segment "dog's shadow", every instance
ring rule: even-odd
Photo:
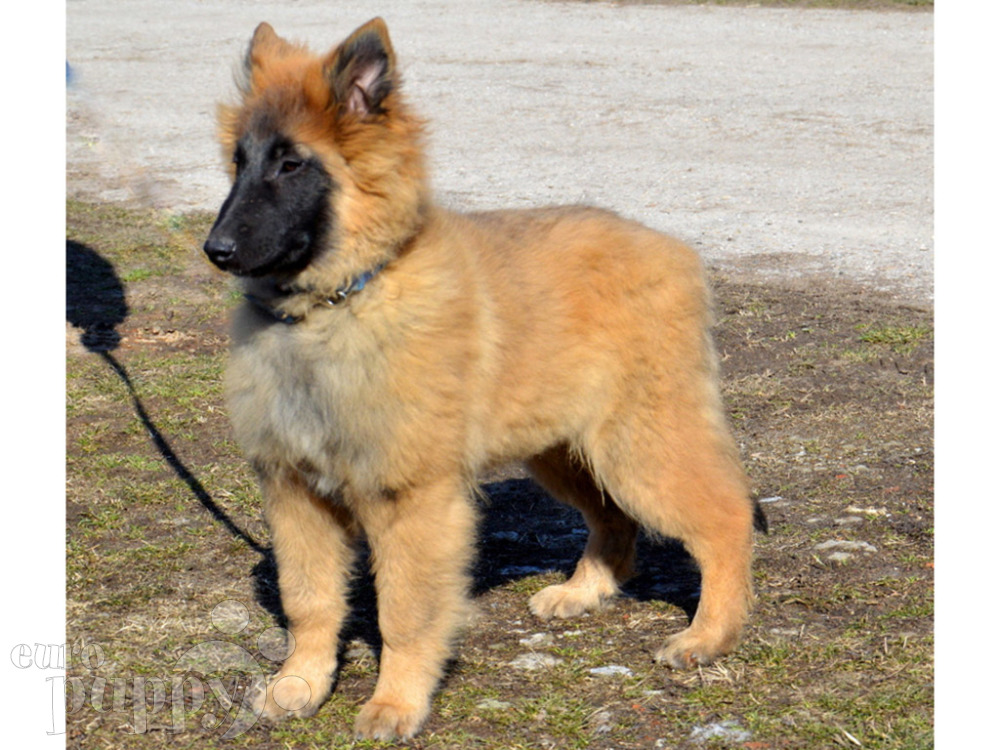
[[[547,493],[530,479],[514,478],[483,485],[486,501],[475,574],[475,594],[481,594],[524,577],[551,571],[571,575],[586,543],[588,532],[579,512],[550,498]],[[623,595],[643,601],[653,599],[664,600],[681,607],[693,616],[700,585],[700,575],[694,561],[679,542],[640,537],[635,576],[623,586]]]

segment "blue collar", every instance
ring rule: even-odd
[[[345,285],[337,289],[330,295],[317,295],[313,307],[334,307],[338,306],[355,293],[359,292],[385,267],[386,261],[361,274]],[[292,315],[284,312],[273,305],[271,300],[267,300],[250,293],[245,293],[244,298],[279,322],[289,325],[301,322],[307,315]],[[278,287],[282,293],[289,296],[294,294],[311,293],[309,290],[292,287]]]

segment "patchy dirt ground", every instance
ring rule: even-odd
[[[431,719],[412,747],[441,748],[931,747],[933,743],[933,324],[930,310],[901,305],[844,281],[817,277],[792,284],[750,282],[714,271],[726,402],[754,488],[770,520],[770,534],[758,536],[755,576],[759,602],[741,648],[716,666],[680,674],[653,664],[651,654],[667,634],[682,627],[698,601],[698,571],[678,545],[642,542],[639,573],[613,608],[574,621],[543,623],[530,617],[526,598],[571,569],[585,538],[579,517],[546,497],[515,468],[485,478],[480,554],[475,573],[476,618],[437,697]],[[353,715],[374,687],[378,641],[370,585],[360,574],[335,695],[314,718],[275,726],[234,724],[243,674],[273,671],[283,624],[266,528],[261,521],[254,481],[231,438],[219,387],[225,359],[227,313],[237,299],[227,281],[208,267],[197,251],[210,219],[71,202],[67,222],[67,408],[68,748],[348,747]]]

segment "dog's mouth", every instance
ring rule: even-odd
[[[249,269],[242,275],[252,277],[259,277],[278,274],[293,274],[302,270],[312,261],[315,252],[314,237],[313,233],[306,230],[300,230],[292,233],[284,249],[273,260],[258,267]]]

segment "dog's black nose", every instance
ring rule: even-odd
[[[236,248],[236,241],[230,238],[218,238],[210,236],[203,246],[204,251],[212,262],[218,266],[223,267],[232,259],[235,254]]]

